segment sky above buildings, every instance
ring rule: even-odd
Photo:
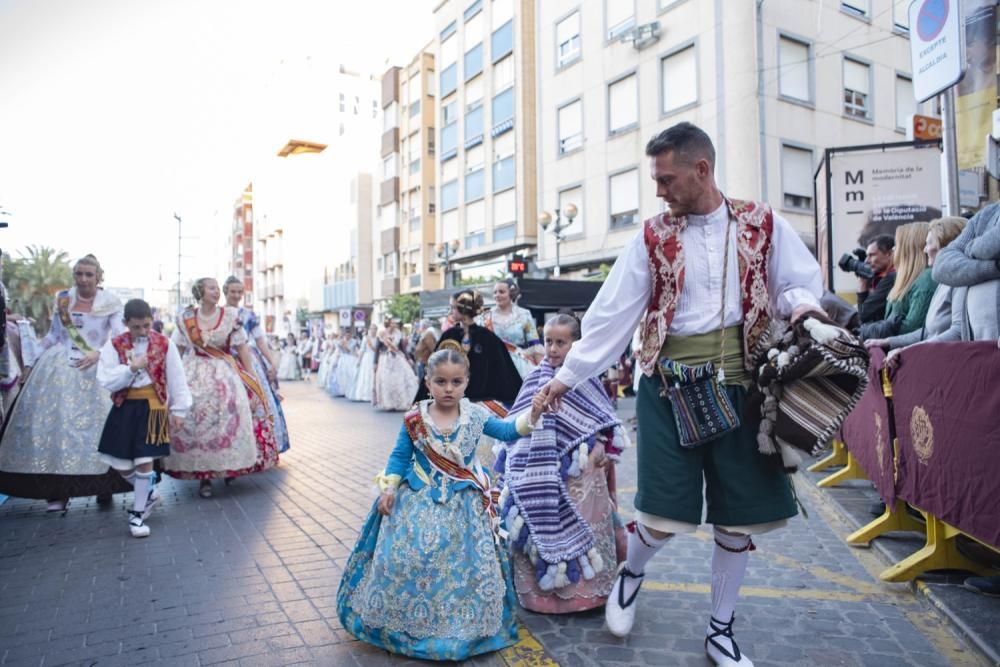
[[[54,246],[76,257],[93,251],[105,266],[108,285],[162,288],[177,278],[177,228],[174,211],[183,217],[183,272],[185,279],[215,270],[221,247],[219,225],[231,226],[232,205],[260,163],[277,152],[286,110],[300,100],[290,99],[286,79],[306,61],[378,75],[390,65],[405,64],[433,35],[433,0],[281,0],[0,0],[0,211],[10,211],[8,230],[0,230],[0,247],[15,253],[29,244]],[[309,91],[292,94],[307,105]]]

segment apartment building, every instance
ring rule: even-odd
[[[233,204],[233,209],[231,233],[231,254],[227,276],[234,276],[241,280],[244,286],[244,303],[249,306],[253,306],[254,292],[253,265],[254,259],[253,204],[252,184],[248,184]]]
[[[540,169],[538,183],[540,208],[553,214],[573,204],[579,212],[561,234],[560,263],[564,273],[586,274],[613,260],[644,219],[663,210],[650,177],[644,144],[656,133],[680,121],[692,121],[712,135],[717,151],[716,179],[726,194],[733,197],[765,199],[792,223],[808,244],[813,245],[813,173],[826,147],[903,141],[909,116],[917,110],[912,94],[906,0],[840,0],[767,0],[739,2],[716,0],[549,0],[538,4],[538,101]],[[551,224],[547,233],[539,232],[538,268],[551,271],[556,265],[556,239]]]
[[[436,257],[437,230],[435,165],[436,111],[434,54],[427,45],[405,67],[391,67],[382,76],[383,130],[381,148],[381,182],[378,195],[379,253],[376,259],[380,298],[387,298],[394,294],[441,289],[443,275]]]
[[[505,268],[507,259],[520,251],[533,250],[537,240],[536,61],[536,0],[443,0],[434,10],[437,33],[434,44],[438,106],[435,175],[437,185],[436,258],[445,262],[450,285],[458,275],[464,278],[492,275]]]

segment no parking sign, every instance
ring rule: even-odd
[[[965,74],[966,64],[964,33],[959,0],[914,0],[909,7],[910,40],[914,95],[917,102],[925,101],[959,82]]]

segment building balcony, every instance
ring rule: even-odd
[[[399,101],[398,93],[400,80],[400,67],[392,67],[382,76],[381,103],[382,109],[388,106],[393,102]]]
[[[385,180],[381,183],[380,190],[380,198],[379,203],[383,206],[399,200],[400,186],[399,176]]]
[[[380,250],[382,255],[388,254],[398,251],[400,246],[399,241],[400,232],[398,227],[395,227],[381,231]]]
[[[394,127],[387,130],[382,134],[381,141],[381,157],[384,158],[399,150],[399,127]]]
[[[399,279],[394,276],[392,277],[385,277],[382,281],[382,295],[386,297],[394,295],[399,293]]]

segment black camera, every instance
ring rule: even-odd
[[[866,263],[867,255],[865,249],[857,248],[851,253],[844,253],[838,262],[839,267],[842,271],[855,273],[858,277],[870,280],[874,278],[874,271],[870,265]]]

